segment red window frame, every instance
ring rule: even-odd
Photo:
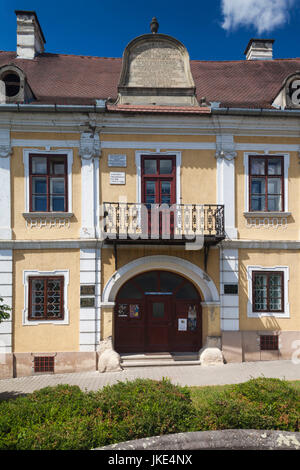
[[[252,300],[253,312],[264,313],[262,312],[283,313],[284,311],[284,272],[282,271],[253,271],[252,276]],[[267,277],[267,302],[266,309],[256,309],[255,306],[255,276],[258,276],[256,275],[261,275],[259,276],[266,275]],[[275,274],[281,276],[281,302],[282,308],[278,310],[271,310],[270,307],[270,285],[269,280],[270,276]]]
[[[35,276],[29,278],[29,288],[28,311],[28,320],[34,321],[39,320],[64,320],[64,276]],[[60,291],[59,289],[60,297],[60,314],[56,316],[52,316],[47,314],[48,298],[48,291],[47,286],[49,281],[53,281],[54,280],[60,280]],[[32,316],[32,309],[33,306],[32,301],[32,283],[37,280],[44,282],[44,306],[43,315],[39,316]]]
[[[265,156],[255,155],[251,155],[249,158],[249,212],[260,212],[259,210],[252,209],[252,205],[251,201],[252,195],[251,189],[252,185],[252,178],[265,178],[265,207],[261,212],[275,212],[268,210],[268,195],[273,195],[268,193],[268,179],[277,178],[281,178],[281,208],[279,212],[284,212],[284,208],[285,204],[284,203],[285,196],[284,191],[284,156],[272,155]],[[276,159],[281,160],[281,175],[268,175],[268,161]],[[263,175],[252,174],[251,167],[251,162],[258,158],[264,161],[264,165],[265,167]]]
[[[142,186],[142,202],[145,203],[146,199],[146,182],[154,180],[156,184],[156,200],[155,204],[161,204],[161,194],[160,183],[169,181],[171,184],[171,189],[170,193],[171,205],[176,203],[176,157],[172,155],[161,156],[151,155],[144,155],[141,160],[141,164],[142,172],[141,170]],[[172,172],[167,174],[162,174],[158,171],[160,167],[159,162],[163,160],[172,160]],[[156,160],[156,172],[151,174],[149,173],[145,173],[145,160]]]
[[[68,181],[67,156],[63,154],[48,155],[44,154],[30,154],[29,159],[29,181],[30,201],[29,208],[30,212],[40,212],[33,209],[33,187],[32,180],[37,177],[46,178],[47,192],[46,190],[47,204],[47,210],[42,212],[68,212]],[[51,197],[50,188],[50,182],[52,178],[64,178],[64,186],[65,190],[63,196],[64,194],[64,211],[54,211],[50,209],[50,195]],[[47,173],[45,174],[32,173],[32,162],[34,157],[46,158],[47,166]],[[51,173],[51,162],[59,158],[64,160],[64,175],[56,175]]]

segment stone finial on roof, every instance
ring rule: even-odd
[[[156,18],[157,17],[153,17],[151,22],[150,25],[151,32],[154,34],[158,32],[159,24]]]

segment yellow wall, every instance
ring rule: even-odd
[[[300,322],[299,301],[298,296],[300,281],[300,255],[299,251],[254,250],[239,250],[239,268],[240,272],[239,291],[240,330],[262,330],[264,329],[289,331],[300,330]],[[273,317],[251,318],[247,318],[248,287],[247,271],[247,266],[261,266],[266,267],[285,266],[289,266],[289,276],[288,289],[290,313],[290,318],[285,319]]]
[[[79,319],[80,297],[80,255],[78,250],[70,250],[66,251],[60,250],[15,250],[13,257],[14,284],[13,289],[13,348],[14,352],[54,352],[79,351]],[[37,270],[42,271],[61,270],[69,269],[68,301],[69,315],[69,325],[49,324],[30,325],[26,326],[22,325],[22,318],[24,306],[24,297],[23,270]]]
[[[25,183],[23,157],[23,149],[27,147],[14,147],[11,159],[12,187],[12,219],[13,239],[70,239],[79,238],[79,234],[81,223],[81,167],[80,158],[78,155],[78,149],[73,148],[72,185],[72,211],[74,214],[70,222],[70,228],[67,227],[35,228],[26,227],[26,221],[22,214],[25,212]],[[78,134],[40,133],[19,133],[13,132],[11,137],[17,139],[28,139],[28,149],[34,147],[29,143],[33,139],[43,140],[41,139],[62,140],[61,147],[67,149],[63,142],[66,140],[79,140]],[[45,150],[44,146],[39,149]],[[51,150],[58,149],[53,147]]]
[[[207,203],[216,204],[216,168],[215,151],[209,150],[182,150],[181,175],[181,203],[186,203],[203,204]],[[100,162],[100,172],[101,202],[119,202],[119,197],[126,197],[128,202],[137,202],[137,179],[135,159],[135,149],[106,149],[102,150],[102,156]],[[105,141],[115,141],[180,142],[190,141],[197,142],[214,142],[216,137],[210,136],[178,136],[124,135],[104,135],[100,137]],[[127,168],[108,167],[108,154],[127,154]],[[126,185],[110,185],[110,171],[121,171],[126,173]],[[155,146],[151,149],[147,149],[146,153],[151,152],[156,153]],[[165,149],[160,152],[172,152],[172,149]],[[141,151],[143,150],[141,143]]]

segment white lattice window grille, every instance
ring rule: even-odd
[[[40,271],[36,270],[25,270],[23,273],[24,296],[23,325],[30,325],[47,324],[52,323],[58,325],[64,325],[69,324],[68,295],[69,275],[69,270]],[[51,283],[51,279],[59,281],[62,290],[59,297],[60,305],[56,306],[58,300],[54,299],[55,295],[55,286],[50,289],[51,301],[51,307],[53,303],[54,313],[51,318],[42,318],[42,315],[38,315],[38,313],[32,314],[32,309],[33,293],[33,289],[40,289],[38,285],[33,287],[33,282],[37,283],[38,279],[43,285],[45,290],[49,279]],[[54,315],[57,309],[58,315]],[[41,292],[41,297],[44,295]]]
[[[266,267],[258,266],[247,266],[248,293],[247,316],[250,318],[273,317],[282,318],[290,318],[289,303],[288,285],[289,281],[289,267],[285,266]],[[272,273],[276,274],[276,277],[280,277],[282,280],[280,284],[281,291],[281,295],[280,297],[282,304],[275,305],[275,303],[279,301],[279,297],[274,294],[275,296],[272,301],[270,298],[270,286],[264,285],[263,281],[267,279]],[[261,290],[262,292],[260,300],[255,297],[255,283],[259,277],[259,273],[261,276],[262,283]],[[272,302],[274,305],[269,308]],[[258,305],[260,301],[261,305]],[[255,306],[255,301],[257,302]]]

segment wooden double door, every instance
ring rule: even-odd
[[[144,291],[140,298],[126,298],[121,294],[116,304],[115,313],[115,348],[119,353],[132,352],[184,352],[198,351],[202,345],[201,307],[199,295],[193,286],[183,280],[174,292]],[[129,293],[134,293],[134,289],[138,284],[138,279],[129,286]],[[192,294],[190,299],[177,297],[189,294],[189,289]]]

